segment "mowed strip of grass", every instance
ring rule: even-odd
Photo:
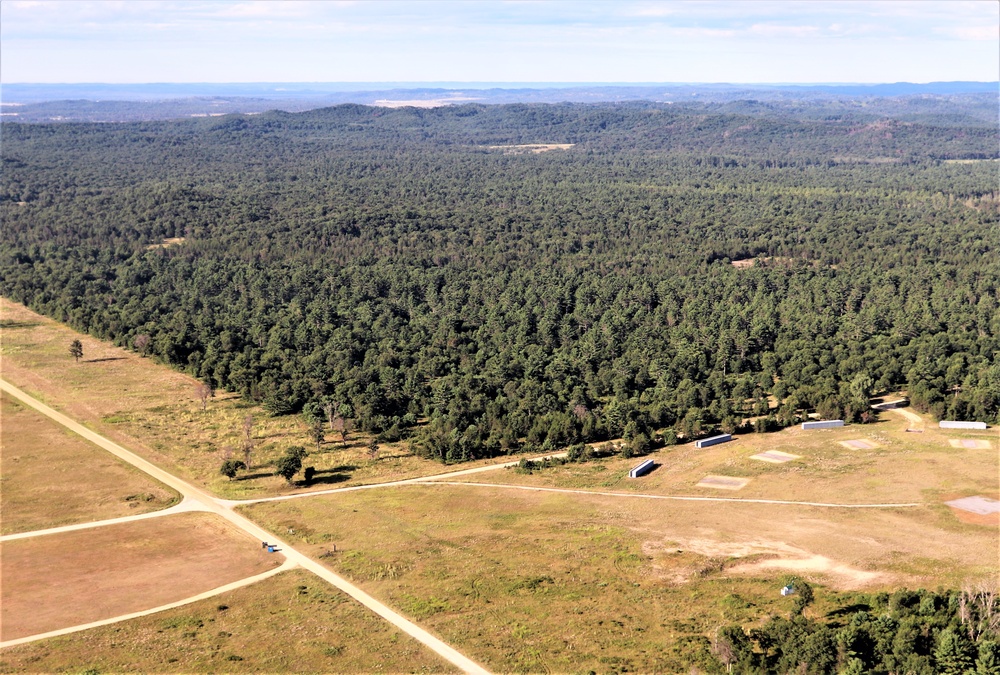
[[[2,546],[0,638],[6,640],[33,635],[152,608],[183,599],[274,568],[284,557],[262,551],[260,545],[213,513],[184,513],[139,521],[4,542]]]
[[[656,494],[706,496],[839,503],[884,503],[935,502],[938,494],[982,495],[997,499],[1000,456],[995,449],[953,448],[949,441],[955,435],[929,428],[922,434],[906,433],[907,419],[883,412],[881,421],[868,425],[850,425],[840,429],[806,430],[794,427],[775,433],[738,435],[734,441],[700,449],[692,443],[663,448],[643,458],[604,457],[590,462],[541,468],[528,475],[512,469],[466,477],[460,480]],[[728,495],[695,486],[707,474],[751,479],[745,487]],[[779,465],[750,459],[752,455],[774,449],[801,457]],[[649,457],[659,466],[651,473],[638,479],[628,479],[628,470]],[[839,443],[853,439],[864,440],[873,447],[866,449],[848,449]]]
[[[307,672],[371,673],[378,672],[453,672],[452,668],[428,650],[308,572],[293,569],[244,588],[164,612],[77,633],[4,649],[0,654],[0,670],[6,673],[29,672],[79,672],[86,669],[118,673]]]
[[[987,530],[961,524],[945,511],[836,513],[814,508],[672,502],[457,486],[410,486],[240,507],[250,517],[295,541],[298,548],[316,556],[337,546],[338,552],[321,560],[492,670],[522,672],[625,671],[685,672],[704,656],[716,627],[736,621],[750,627],[771,613],[788,614],[793,600],[779,596],[783,568],[742,572],[738,566],[768,559],[824,556],[848,568],[884,573],[871,583],[863,573],[860,585],[849,570],[828,572],[796,571],[815,581],[866,589],[890,588],[903,580],[949,585],[991,569],[996,549]],[[820,588],[817,614],[830,608],[830,594]],[[951,517],[954,531],[939,529],[939,520]]]
[[[0,447],[0,488],[0,533],[9,534],[140,514],[164,508],[178,502],[176,493],[108,453],[64,429],[39,413],[22,405],[6,394],[0,394]]]
[[[55,408],[179,476],[209,489],[219,496],[236,499],[273,496],[295,490],[315,490],[434,474],[447,470],[441,464],[412,456],[405,443],[383,444],[376,460],[367,455],[369,436],[350,432],[345,444],[338,434],[330,433],[318,451],[301,416],[271,417],[258,406],[241,400],[239,396],[219,391],[203,411],[195,392],[199,381],[140,355],[80,333],[0,297],[0,326],[3,330],[3,378]],[[289,485],[274,473],[274,461],[293,445],[305,446],[310,452],[303,465],[316,468],[316,477],[311,486]],[[228,455],[242,459],[243,422],[252,416],[254,449],[249,469],[232,482],[219,474],[220,465]],[[77,364],[67,351],[74,338],[82,341],[85,355]]]

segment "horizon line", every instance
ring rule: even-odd
[[[867,82],[849,81],[769,82],[760,81],[750,82],[726,81],[645,81],[639,82],[617,81],[496,81],[420,80],[348,81],[338,80],[322,81],[318,80],[308,81],[235,81],[155,81],[133,82],[92,81],[82,82],[40,82],[34,81],[0,82],[0,87],[12,85],[51,86],[141,86],[174,85],[342,85],[350,86],[367,85],[456,85],[466,87],[488,85],[549,86],[590,86],[718,86],[874,86],[894,84],[924,85],[965,83],[972,84],[1000,84],[1000,80],[947,80],[911,81],[907,80]]]

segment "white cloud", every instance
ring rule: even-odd
[[[814,37],[821,31],[817,26],[793,26],[773,24],[763,24],[759,23],[753,25],[749,28],[749,32],[755,35],[767,37],[791,37],[795,38]]]
[[[669,29],[669,32],[674,35],[699,39],[730,38],[737,35],[739,31],[729,29],[691,27],[677,27]]]
[[[891,80],[988,79],[995,77],[1000,5],[995,2],[948,0],[895,1],[789,0],[651,0],[503,1],[387,0],[364,2],[241,0],[159,0],[102,2],[97,0],[1,0],[0,5],[3,58],[0,63],[6,81],[195,81],[210,77],[217,81],[399,80],[648,81],[870,81],[883,76]]]
[[[995,41],[1000,39],[1000,24],[994,25],[964,26],[939,29],[935,32],[962,40],[975,41]]]

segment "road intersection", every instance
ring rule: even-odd
[[[262,580],[280,571],[298,567],[308,570],[340,590],[421,643],[464,672],[485,674],[485,668],[348,581],[234,510],[238,506],[362,490],[419,485],[449,485],[454,487],[529,490],[636,499],[657,499],[683,501],[752,503],[844,509],[918,508],[918,503],[851,504],[780,500],[645,494],[542,487],[499,483],[481,483],[455,480],[516,465],[518,460],[438,474],[381,483],[344,487],[249,500],[220,499],[172,474],[55,410],[1,378],[0,389],[70,430],[144,472],[181,494],[181,501],[172,507],[156,512],[2,536],[0,542],[98,527],[192,511],[214,512],[256,541],[265,541],[276,546],[286,560],[280,567],[168,605],[41,634],[0,642],[0,648],[66,634],[137,617],[190,603]],[[547,456],[560,458],[564,452]]]

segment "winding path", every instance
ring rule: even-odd
[[[180,493],[184,499],[181,504],[189,500],[199,503],[203,510],[215,513],[257,540],[276,544],[286,559],[286,564],[297,565],[312,572],[359,602],[463,671],[470,673],[488,673],[484,668],[439,639],[322,565],[288,545],[274,535],[234,511],[230,502],[217,499],[206,492],[173,475],[48,406],[0,378],[0,389],[70,430],[136,467]],[[49,637],[49,633],[19,639],[23,642]],[[63,629],[68,633],[88,626]],[[0,648],[15,643],[11,641],[0,643]],[[107,620],[109,623],[132,615]],[[73,529],[83,529],[77,526],[68,526]]]

